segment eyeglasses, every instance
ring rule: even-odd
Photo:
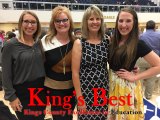
[[[29,22],[32,26],[36,26],[37,24],[37,22],[35,21],[23,20],[24,25],[29,25]]]
[[[60,24],[62,22],[63,23],[67,23],[69,19],[65,18],[67,19],[56,19],[55,22],[56,24]]]

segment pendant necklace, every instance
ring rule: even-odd
[[[60,44],[59,43],[60,53],[62,58],[63,64],[63,73],[65,76],[66,68],[66,63],[65,58],[68,48],[68,44],[70,43],[67,43],[67,45],[64,56],[63,56]]]

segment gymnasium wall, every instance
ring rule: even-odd
[[[18,20],[20,15],[23,11],[24,10],[0,10],[0,29],[2,29],[6,31],[13,29],[16,27],[17,27]],[[158,13],[136,13],[138,14],[139,22],[139,26],[141,27],[145,27],[145,24],[147,21],[152,19],[153,20],[157,23],[157,27],[160,28],[160,14]],[[106,25],[106,27],[110,28],[114,28],[116,19],[118,13],[116,12],[103,12],[104,17],[104,21]],[[48,24],[50,20],[51,16],[51,11],[41,11],[33,10],[38,16],[41,22],[43,28],[44,27],[48,27]],[[73,11],[71,12],[74,23],[75,28],[77,28],[81,26],[81,23],[80,25],[83,15],[84,11]]]

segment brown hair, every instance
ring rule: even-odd
[[[136,54],[137,49],[138,37],[139,32],[138,31],[138,18],[136,13],[133,9],[129,8],[123,8],[123,10],[122,8],[118,14],[116,21],[116,23],[115,32],[113,37],[111,41],[112,42],[110,46],[110,60],[113,60],[114,63],[120,63],[120,57],[122,57],[123,56],[125,60],[124,59],[124,64],[122,66],[127,69],[130,65],[134,59]],[[128,40],[124,43],[125,44],[119,47],[119,43],[121,39],[121,35],[118,29],[118,24],[119,16],[121,12],[127,12],[133,15],[133,21],[134,21],[132,30],[131,31],[129,34],[129,37]]]

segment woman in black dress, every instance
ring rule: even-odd
[[[79,103],[78,108],[79,112],[78,117],[81,120],[105,120],[107,116],[107,104],[103,98],[104,97],[107,98],[108,94],[108,74],[107,70],[108,52],[108,47],[109,43],[108,39],[104,39],[104,21],[102,13],[98,7],[96,6],[92,6],[88,8],[87,8],[84,14],[82,22],[82,39],[77,39],[74,44],[73,48],[72,57],[72,63],[73,81],[76,92],[77,99]],[[103,97],[99,97],[102,95]],[[83,100],[82,98],[83,95]]]

